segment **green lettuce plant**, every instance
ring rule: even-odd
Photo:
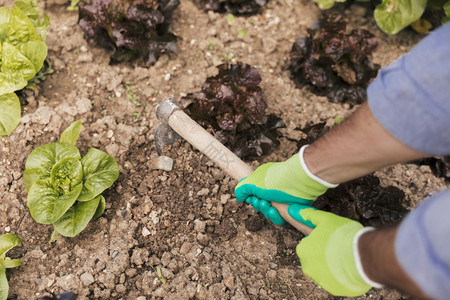
[[[374,17],[377,24],[383,31],[389,34],[395,34],[406,27],[419,20],[427,8],[436,10],[437,9],[442,10],[446,17],[442,18],[442,22],[447,22],[450,18],[450,0],[382,0],[382,2],[376,6],[374,13]],[[335,2],[346,2],[346,0],[315,0],[321,9],[327,9],[332,7]]]
[[[24,174],[24,183],[28,193],[27,200],[31,215],[38,223],[54,225],[54,234],[73,237],[85,229],[90,220],[103,214],[105,207],[105,200],[101,193],[112,185],[117,179],[119,175],[118,165],[114,158],[106,153],[94,148],[90,149],[82,159],[78,149],[75,145],[81,129],[81,121],[75,121],[61,135],[60,141],[43,145],[33,150],[27,158]]]
[[[20,102],[15,92],[22,89],[27,86],[29,80],[31,80],[41,68],[47,55],[47,47],[45,41],[45,33],[49,24],[49,18],[45,15],[41,17],[36,0],[16,1],[11,9],[4,7],[0,7],[0,135],[9,135],[19,124],[21,115]]]
[[[19,237],[10,233],[8,233],[0,236],[0,300],[6,300],[8,295],[9,287],[8,281],[6,275],[6,269],[11,268],[17,267],[22,265],[21,261],[17,259],[13,259],[6,257],[6,253],[12,248],[16,246],[21,246],[21,241]]]

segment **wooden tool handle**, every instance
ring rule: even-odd
[[[249,175],[253,172],[253,169],[244,162],[209,133],[181,110],[175,110],[169,117],[168,122],[169,126],[187,141],[208,157],[211,160],[216,163],[230,176],[237,181]],[[290,224],[305,235],[309,235],[313,229],[297,221],[290,216],[287,210],[288,209],[288,205],[281,203],[271,202],[272,206],[276,208],[282,217]]]

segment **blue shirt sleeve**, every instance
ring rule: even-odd
[[[395,253],[400,264],[407,273],[422,290],[426,294],[435,299],[449,299],[450,291],[450,252],[449,248],[450,244],[450,189],[432,197],[417,208],[404,219],[397,233],[395,244]]]
[[[450,24],[446,24],[427,36],[414,48],[389,66],[379,71],[377,78],[370,84],[367,90],[369,106],[376,119],[396,138],[413,149],[435,155],[445,155],[450,154]]]

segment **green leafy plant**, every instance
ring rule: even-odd
[[[47,224],[53,224],[55,233],[72,238],[85,229],[90,220],[103,214],[105,207],[105,200],[101,193],[112,185],[117,179],[119,175],[118,165],[114,158],[106,153],[94,148],[90,149],[82,159],[78,149],[75,145],[81,129],[81,121],[75,121],[62,134],[59,142],[42,145],[31,152],[26,162],[26,168],[24,174],[24,183],[28,193],[27,201],[32,216],[38,223]]]
[[[382,2],[376,6],[374,13],[374,17],[377,24],[383,31],[389,34],[395,34],[397,33],[406,27],[420,20],[426,9],[439,10],[446,16],[442,18],[442,22],[447,22],[450,18],[450,0],[382,0]],[[315,0],[321,9],[327,9],[332,7],[335,2],[346,2],[346,0]],[[422,27],[419,24],[415,26]]]
[[[8,233],[0,236],[0,300],[6,300],[8,295],[9,287],[6,275],[6,269],[11,268],[17,267],[22,265],[21,261],[17,259],[13,259],[6,257],[6,253],[12,248],[16,246],[21,246],[21,241],[19,237],[10,233]]]
[[[78,4],[80,0],[70,0],[70,4],[67,8],[68,11],[78,11]]]
[[[12,9],[5,7],[0,7],[0,135],[8,135],[16,128],[20,121],[21,113],[20,102],[15,92],[22,89],[27,86],[29,80],[33,78],[42,67],[47,54],[47,47],[45,43],[45,33],[49,24],[49,18],[45,15],[41,16],[37,4],[36,0],[16,1]]]
[[[167,282],[165,278],[163,276],[160,268],[158,267],[157,266],[156,270],[158,278],[158,282],[162,282],[160,283],[165,284]]]

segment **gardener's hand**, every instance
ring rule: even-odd
[[[310,235],[302,239],[298,245],[296,251],[302,266],[303,273],[310,277],[317,284],[330,293],[336,296],[344,296],[355,297],[364,294],[373,287],[366,282],[370,282],[374,286],[381,287],[376,283],[367,278],[361,266],[357,244],[359,237],[362,233],[373,229],[369,227],[365,228],[358,222],[327,212],[322,211],[303,205],[294,204],[289,207],[288,212],[295,219],[313,228],[315,228]]]
[[[239,182],[235,189],[235,193],[237,201],[241,202],[245,201],[253,206],[255,210],[260,211],[275,224],[282,225],[284,221],[278,212],[270,203],[271,201],[289,204],[299,203],[297,204],[309,205],[319,196],[323,194],[330,187],[336,187],[337,185],[328,183],[313,175],[308,169],[303,160],[303,153],[306,146],[303,146],[299,152],[286,161],[278,163],[270,163],[264,164],[259,167],[250,175]]]

